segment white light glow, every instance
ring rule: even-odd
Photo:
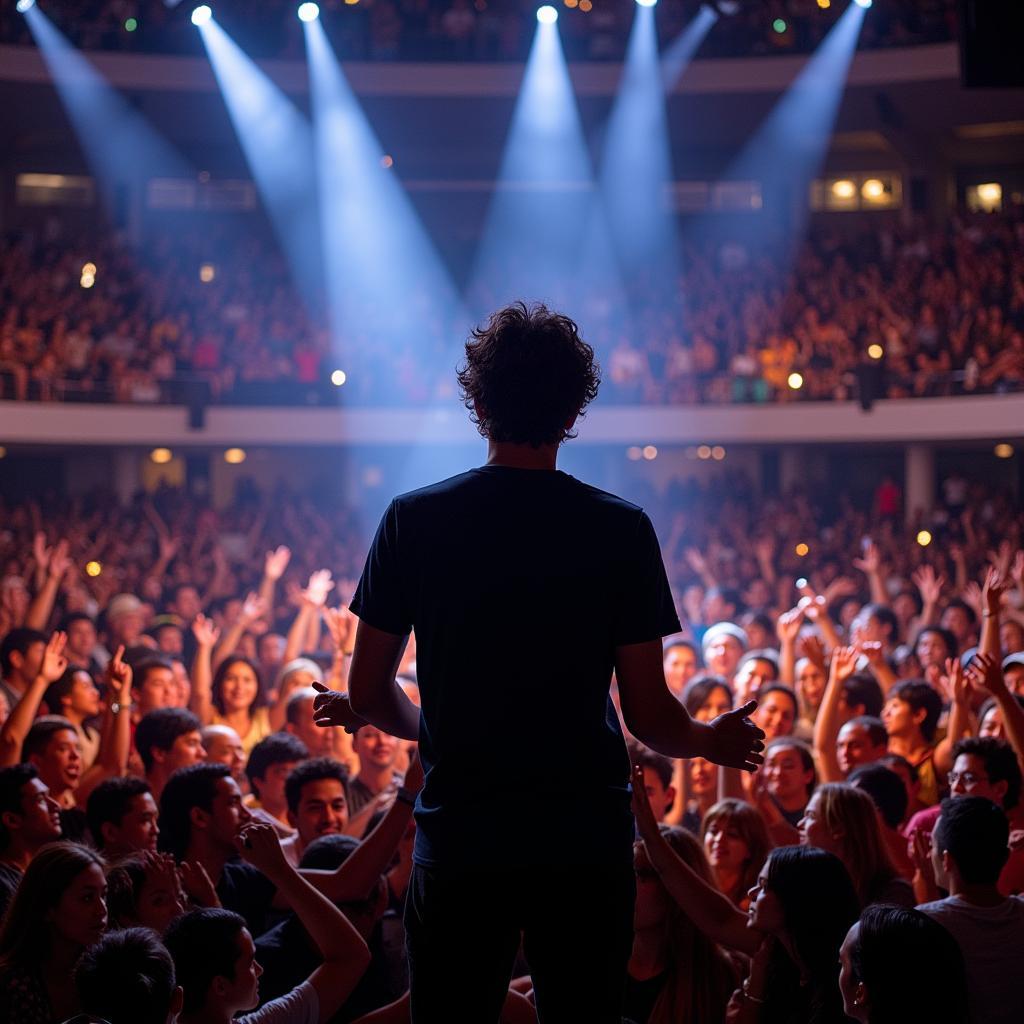
[[[537,20],[542,24],[554,24],[558,18],[558,12],[556,8],[550,5],[543,5],[537,11]]]
[[[201,5],[193,10],[191,17],[192,24],[198,27],[206,24],[211,21],[213,14],[212,9],[207,5]]]
[[[310,2],[305,2],[300,5],[297,12],[299,19],[304,22],[313,22],[319,17],[320,11],[319,7],[316,3]]]

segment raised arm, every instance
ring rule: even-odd
[[[924,565],[914,572],[912,579],[920,594],[923,606],[918,621],[918,629],[937,624],[939,620],[939,605],[943,588],[946,582],[945,577],[937,574],[931,565]]]
[[[306,646],[313,623],[318,623],[321,612],[325,606],[328,595],[335,585],[329,570],[321,569],[311,574],[306,589],[301,592],[301,601],[298,613],[287,636],[286,647],[283,660],[285,664],[301,655]]]
[[[748,918],[723,894],[708,884],[677,855],[662,835],[648,802],[641,768],[634,766],[632,779],[633,807],[639,833],[644,843],[648,858],[669,894],[700,931],[722,945],[751,955],[758,949],[762,934],[748,927]]]
[[[379,878],[384,875],[411,821],[415,799],[423,782],[423,772],[418,757],[414,757],[403,785],[394,803],[371,833],[366,837],[339,868],[333,871],[303,870],[302,874],[330,899],[336,902],[347,902],[365,899]]]
[[[107,666],[106,675],[108,694],[101,729],[101,740],[97,760],[83,775],[76,794],[78,805],[84,806],[95,787],[107,778],[123,776],[126,772],[131,748],[131,718],[130,714],[132,679],[132,668],[123,661],[124,647],[119,646]],[[118,711],[114,713],[113,704],[118,704]]]
[[[842,782],[844,777],[839,767],[836,751],[836,743],[841,726],[839,709],[843,694],[843,684],[853,673],[856,667],[857,653],[854,647],[839,647],[833,651],[828,680],[814,726],[813,745],[821,782]]]
[[[212,721],[213,710],[212,697],[212,653],[220,633],[211,620],[200,613],[193,622],[192,629],[197,645],[192,666],[190,708],[205,726]]]
[[[804,617],[803,609],[795,608],[780,615],[776,624],[776,633],[780,643],[779,670],[779,681],[790,687],[794,687],[796,678],[795,667],[797,658],[796,649],[797,640]]]
[[[291,550],[286,546],[282,545],[265,555],[263,575],[259,589],[258,595],[262,600],[266,608],[272,612],[275,604],[275,595],[276,585],[287,568],[291,558]]]
[[[764,733],[748,719],[757,706],[754,701],[720,716],[708,725],[694,721],[683,706],[670,692],[665,681],[661,641],[650,641],[615,648],[615,670],[625,725],[634,736],[647,746],[669,757],[702,757],[717,764],[754,771],[763,761],[762,755]]]
[[[982,594],[982,625],[978,649],[979,653],[989,654],[1000,660],[1002,651],[1000,639],[1000,618],[1003,595],[1010,589],[1009,581],[1001,578],[997,569],[991,566],[986,574]]]
[[[953,768],[952,750],[955,744],[969,733],[972,725],[970,707],[970,693],[963,669],[959,658],[946,659],[946,672],[952,692],[946,735],[935,748],[934,761],[936,767],[943,777]]]
[[[880,552],[877,546],[872,540],[868,539],[861,557],[853,561],[853,566],[863,572],[868,580],[872,603],[888,605],[889,599],[884,576]]]
[[[967,677],[972,684],[988,691],[996,700],[1001,710],[1007,736],[1024,771],[1024,711],[1006,685],[999,659],[989,654],[978,653],[967,670]]]
[[[318,1021],[323,1024],[331,1020],[349,997],[370,964],[371,957],[366,943],[341,911],[285,859],[276,831],[268,824],[254,822],[243,826],[238,835],[236,845],[241,856],[256,867],[273,883],[295,913],[324,959],[307,979],[316,991],[319,1003]]]
[[[68,553],[68,542],[62,539],[51,549],[45,549],[45,542],[41,545],[37,544],[37,549],[41,547],[41,554],[44,560],[45,570],[41,584],[28,608],[24,623],[26,627],[42,631],[46,630],[55,604],[60,585],[71,563]]]
[[[47,644],[39,672],[13,709],[0,730],[0,767],[7,767],[18,763],[21,759],[23,743],[34,721],[46,690],[49,685],[61,677],[68,665],[64,652],[67,640],[66,634],[55,631]]]
[[[222,639],[217,643],[211,657],[211,669],[239,650],[244,636],[251,626],[265,614],[268,607],[262,597],[251,591],[245,598],[240,613],[234,622],[223,635]]]

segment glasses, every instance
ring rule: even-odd
[[[961,783],[966,787],[972,786],[978,783],[989,781],[988,777],[968,771],[960,773],[954,771],[949,773],[948,777],[948,782],[951,787]]]

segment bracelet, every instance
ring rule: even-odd
[[[416,803],[416,795],[403,786],[398,789],[396,795],[396,800],[412,807],[414,807]]]
[[[762,1004],[765,1002],[764,998],[755,996],[749,991],[750,985],[749,975],[744,981],[741,987],[741,990],[743,998],[755,1004]]]

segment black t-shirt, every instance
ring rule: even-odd
[[[660,638],[680,630],[653,525],[640,508],[560,472],[486,466],[394,499],[381,521],[351,607],[356,616],[380,630],[400,635],[415,627],[421,701],[420,750],[427,776],[417,807],[416,863],[426,866],[455,866],[622,863],[631,857],[633,827],[629,804],[629,761],[609,691],[616,647]]]
[[[274,922],[271,918],[272,905],[277,889],[270,880],[255,867],[239,860],[226,862],[220,879],[215,888],[223,908],[239,914],[246,920],[246,925],[253,938],[259,937]]]

